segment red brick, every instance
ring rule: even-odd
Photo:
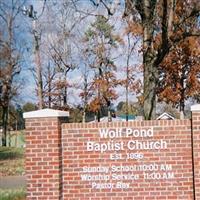
[[[74,123],[70,124],[63,124],[56,118],[47,118],[45,119],[32,119],[26,121],[27,135],[26,165],[27,181],[27,188],[28,192],[27,199],[55,199],[59,200],[61,195],[67,200],[82,200],[86,199],[103,200],[129,200],[152,200],[156,199],[167,200],[171,199],[178,200],[182,199],[189,200],[193,200],[192,165],[191,134],[190,120],[181,120],[139,121],[129,122],[95,123],[89,124],[85,123],[79,124]],[[98,129],[101,128],[131,127],[140,129],[144,127],[148,128],[154,126],[154,137],[147,140],[158,140],[162,139],[168,141],[168,148],[163,150],[140,150],[139,152],[143,153],[144,157],[141,161],[131,160],[125,160],[111,161],[109,158],[111,151],[103,153],[95,152],[87,152],[85,146],[88,140],[99,142],[105,142],[109,140],[105,139],[99,139]],[[133,165],[137,163],[142,164],[156,163],[161,164],[171,164],[175,178],[168,180],[145,180],[141,178],[137,181],[128,181],[131,187],[128,189],[92,189],[88,181],[81,181],[80,174],[83,166],[96,166],[100,165],[104,166],[119,165]],[[194,113],[193,118],[194,149],[195,167],[196,199],[200,199],[200,164],[199,160],[200,154],[200,113]],[[125,157],[127,153],[131,153],[126,150],[118,151]],[[62,144],[64,148],[60,150],[61,140],[61,126],[62,128]],[[114,142],[120,142],[122,138],[115,138]],[[137,172],[142,177],[144,172]],[[139,140],[145,141],[147,139],[137,138]],[[156,173],[164,173],[158,170]],[[125,137],[124,141],[129,141]],[[61,175],[61,168],[63,172]]]

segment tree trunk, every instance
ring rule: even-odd
[[[64,92],[63,101],[64,107],[67,107],[68,101],[68,89],[67,80],[67,76],[68,70],[67,72],[66,70],[65,75],[64,82],[65,80]]]
[[[51,103],[52,99],[51,96],[51,92],[52,84],[51,86],[52,81],[51,77],[50,64],[48,64],[48,108],[51,108]]]
[[[111,108],[111,103],[108,99],[107,103],[108,115],[108,122],[111,122],[112,121]]]
[[[143,104],[144,110],[144,117],[146,120],[155,119],[156,115],[156,90],[158,78],[158,71],[156,65],[154,64],[155,60],[155,53],[152,44],[153,36],[152,38],[153,32],[153,25],[151,21],[147,21],[143,29],[144,34],[143,41],[143,47],[144,51],[143,55],[144,75],[144,106]]]
[[[129,113],[128,109],[129,103],[128,95],[129,91],[129,85],[128,87],[129,81],[129,65],[130,55],[131,57],[130,52],[130,36],[128,33],[128,54],[126,66],[126,88],[125,86],[126,92],[126,105],[125,103],[126,109],[125,107],[126,113],[125,112],[126,116],[126,121],[128,121],[128,117]]]
[[[180,106],[180,119],[184,119],[185,104],[185,94],[184,79],[185,71],[184,70],[184,66],[182,69],[182,77],[180,81],[181,87],[181,91]]]
[[[35,54],[36,58],[36,70],[38,82],[38,97],[39,105],[39,109],[42,109],[43,107],[43,84],[42,77],[41,66],[40,55],[39,50],[40,49],[36,50]]]
[[[86,112],[84,108],[82,119],[82,123],[85,123],[86,121]]]
[[[43,107],[43,88],[42,71],[41,65],[40,50],[40,35],[36,29],[36,22],[34,19],[33,24],[33,26],[35,47],[34,51],[35,55],[36,72],[37,78],[37,88],[39,105],[39,109],[42,109]]]
[[[140,14],[142,20],[143,30],[143,56],[144,78],[144,86],[143,93],[144,100],[143,104],[144,112],[144,117],[147,121],[148,120],[155,118],[156,110],[156,90],[158,75],[157,68],[155,63],[156,57],[156,52],[153,45],[154,35],[154,30],[155,26],[154,21],[156,2],[158,1],[144,0],[142,1],[138,0],[136,1],[135,2],[135,6],[138,11]]]
[[[98,81],[98,92],[97,90],[98,94],[98,95],[97,99],[98,97],[99,109],[97,111],[97,121],[100,122],[101,114],[101,93],[100,88],[100,84]],[[99,75],[98,76],[98,80],[100,80],[100,78],[102,75],[101,67],[98,68]]]
[[[86,115],[87,109],[88,99],[88,95],[87,97],[88,93],[87,95],[88,91],[88,87],[87,78],[87,73],[86,68],[85,66],[84,81],[84,100],[83,113],[83,117],[82,122],[85,123],[86,121]]]
[[[18,132],[16,130],[15,139],[15,147],[18,147],[17,142],[18,136]]]
[[[110,109],[108,109],[108,122],[111,122],[112,120],[112,118]]]
[[[66,84],[64,87],[63,103],[63,106],[66,107],[67,107],[67,106],[68,101],[67,103],[68,98],[67,100],[68,96],[67,98],[68,94],[68,87]],[[67,83],[67,80],[65,76],[65,83]]]
[[[146,120],[155,119],[156,117],[156,96],[157,78],[157,71],[156,67],[152,64],[148,62],[144,62],[144,117]]]
[[[2,140],[2,146],[6,146],[7,142],[7,131],[8,117],[8,107],[6,106],[7,107],[3,107],[2,119],[3,125]]]
[[[8,146],[11,147],[11,138],[12,138],[10,130],[9,129],[7,136],[8,134]]]
[[[97,121],[100,122],[101,114],[99,109],[97,112]]]
[[[64,92],[63,101],[63,105],[64,107],[67,106],[67,86],[64,86]]]
[[[185,106],[184,97],[181,97],[180,102],[180,119],[184,119],[185,117],[185,112],[184,114]]]
[[[128,106],[128,94],[126,94],[126,113],[125,111],[126,117],[126,121],[130,120],[129,119],[128,115],[129,117]]]
[[[126,92],[126,101],[125,105],[126,109],[125,107],[126,113],[125,112],[126,115],[126,121],[128,121],[128,117],[129,113],[128,109],[129,103],[128,94],[129,90],[128,86],[129,80],[129,61],[128,61],[127,61],[126,76],[127,76],[126,79],[126,88],[125,86]],[[129,58],[127,59],[129,60]]]

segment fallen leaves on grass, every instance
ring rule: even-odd
[[[26,196],[25,189],[23,188],[19,189],[14,189],[16,190],[7,189],[0,189],[0,199],[3,200],[25,200],[26,198]]]

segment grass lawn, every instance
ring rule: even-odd
[[[5,147],[0,147],[0,176],[19,176],[24,174],[24,150],[23,148]]]
[[[25,189],[21,188],[23,189],[9,190],[5,190],[4,188],[4,190],[0,189],[0,200],[25,200],[26,198]]]
[[[20,176],[24,174],[24,150],[23,148],[5,147],[0,147],[0,177],[5,176]],[[0,187],[0,200],[24,200],[26,199],[25,188],[17,189],[1,189]]]

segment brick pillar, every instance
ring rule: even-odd
[[[62,198],[62,162],[61,158],[62,154],[61,143],[61,123],[69,116],[68,112],[47,109],[25,113],[24,114],[26,129],[26,163],[25,170],[26,168],[27,188],[27,200],[45,200],[49,199],[58,200]]]
[[[192,116],[192,120],[193,138],[193,148],[194,166],[194,180],[195,192],[196,200],[200,200],[200,104],[195,105],[191,106]]]

